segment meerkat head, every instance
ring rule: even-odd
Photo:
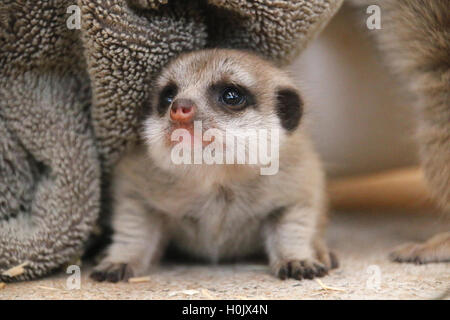
[[[303,104],[299,94],[291,79],[282,71],[266,61],[250,53],[234,50],[215,49],[198,51],[182,55],[167,66],[153,85],[154,89],[144,121],[144,136],[150,155],[159,166],[173,170],[213,170],[226,171],[245,168],[254,170],[266,165],[260,161],[254,162],[254,158],[265,150],[255,150],[250,141],[256,132],[257,147],[266,145],[268,154],[276,150],[270,147],[281,147],[298,129],[303,111]],[[242,161],[239,157],[246,157],[247,162],[242,166]],[[235,136],[233,145],[229,136]]]

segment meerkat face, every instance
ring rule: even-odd
[[[185,146],[184,151],[192,151],[191,157],[182,156],[188,163],[184,162],[182,166],[185,170],[191,164],[198,168],[195,164],[205,164],[204,160],[194,159],[196,150],[208,151],[214,145],[222,144],[225,149],[216,148],[208,154],[216,159],[222,157],[223,163],[211,161],[214,168],[219,164],[243,164],[236,158],[244,153],[247,158],[256,151],[249,144],[250,138],[256,133],[259,146],[265,139],[267,144],[282,144],[298,129],[303,110],[302,101],[296,89],[285,73],[258,57],[245,52],[232,50],[204,50],[183,55],[168,65],[156,81],[155,88],[144,123],[144,136],[151,156],[160,166],[177,170],[174,166],[173,156],[180,152],[180,146]],[[250,168],[260,168],[261,162],[245,163]],[[235,151],[227,160],[227,153],[231,148]],[[233,147],[228,136],[236,137]],[[247,139],[237,139],[247,135]],[[278,136],[272,133],[278,130]],[[240,149],[242,143],[247,144]]]

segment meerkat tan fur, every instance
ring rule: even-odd
[[[450,213],[450,1],[446,0],[351,0],[353,4],[366,6],[376,4],[380,7],[381,19],[381,30],[370,30],[370,34],[375,39],[385,61],[405,86],[412,94],[417,112],[418,127],[417,134],[420,150],[421,162],[431,191],[434,197],[446,214]],[[438,235],[423,243],[409,243],[396,248],[391,254],[391,259],[400,262],[410,262],[421,263],[450,261],[450,232]]]
[[[286,74],[259,57],[242,51],[226,50],[205,50],[183,55],[167,66],[158,79],[146,113],[143,117],[142,143],[135,145],[121,160],[115,172],[113,183],[115,201],[113,218],[114,238],[106,256],[94,270],[92,277],[97,280],[115,281],[145,274],[156,264],[169,243],[188,254],[214,262],[242,257],[265,251],[274,274],[282,278],[292,277],[298,279],[324,276],[330,268],[338,266],[334,255],[330,254],[322,238],[326,202],[324,196],[324,177],[320,163],[305,132],[302,118],[304,105],[298,91]],[[174,164],[171,160],[172,145],[169,139],[174,130],[180,127],[192,129],[192,121],[202,121],[203,130],[213,128],[222,131],[238,129],[279,129],[279,171],[270,175],[260,175],[260,165],[212,164]]]

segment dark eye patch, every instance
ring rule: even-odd
[[[295,130],[298,126],[303,113],[303,102],[297,92],[293,89],[285,88],[287,89],[279,89],[277,93],[277,102],[276,109],[278,117],[280,118],[281,124],[287,131],[291,131]]]
[[[157,111],[160,117],[163,117],[166,113],[169,107],[173,101],[178,92],[178,88],[174,83],[170,83],[164,87],[161,91],[159,95],[158,100]]]

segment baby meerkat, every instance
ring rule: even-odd
[[[90,276],[95,280],[116,282],[134,276],[144,275],[157,263],[168,244],[191,255],[214,262],[238,258],[265,251],[274,274],[281,278],[309,279],[323,276],[332,268],[337,267],[337,259],[328,250],[322,238],[326,207],[324,192],[324,176],[320,163],[306,134],[302,119],[304,103],[291,79],[282,71],[255,55],[237,50],[214,49],[194,52],[183,55],[168,65],[154,84],[155,89],[143,120],[142,141],[131,148],[117,166],[113,180],[114,204],[113,223],[114,237],[105,257]],[[246,163],[241,161],[256,155],[261,156],[269,144],[272,164],[262,160]]]

